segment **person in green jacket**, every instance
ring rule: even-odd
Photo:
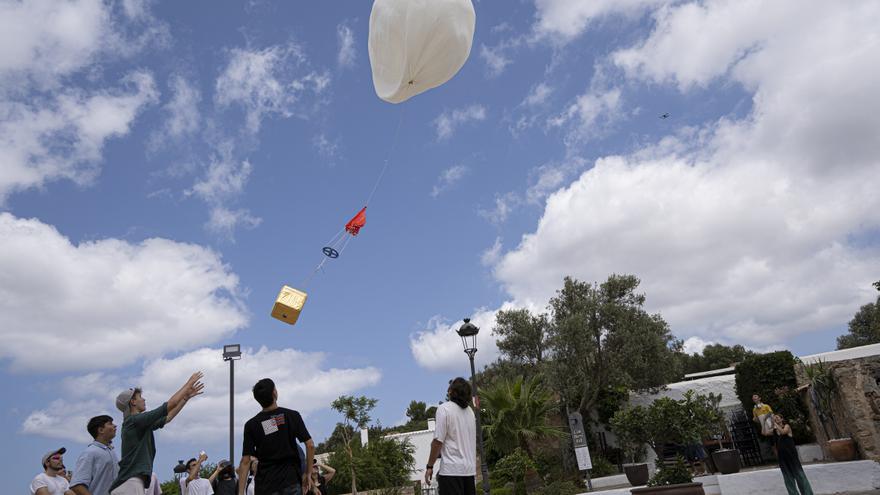
[[[203,393],[204,385],[200,380],[204,375],[200,372],[196,372],[189,379],[169,400],[153,410],[147,411],[145,399],[140,388],[131,388],[119,394],[116,399],[116,406],[123,414],[124,419],[121,430],[121,460],[119,464],[119,474],[110,489],[110,495],[145,495],[145,487],[149,485],[153,470],[153,463],[156,453],[154,431],[172,421],[190,399]]]

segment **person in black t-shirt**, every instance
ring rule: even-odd
[[[301,495],[309,492],[311,485],[310,472],[302,473],[296,443],[298,439],[306,445],[306,467],[313,464],[314,444],[299,412],[277,406],[277,391],[274,383],[271,379],[263,378],[253,388],[253,396],[262,407],[262,411],[245,423],[242,456],[238,471],[239,479],[238,495],[245,495],[247,473],[250,466],[251,457],[259,457],[259,468],[254,479],[255,495]]]
[[[236,495],[238,485],[234,467],[230,461],[224,459],[217,465],[216,472],[217,476],[213,479],[212,484],[214,495]]]

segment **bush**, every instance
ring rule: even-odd
[[[495,465],[493,475],[499,480],[514,483],[514,494],[525,494],[525,480],[528,470],[536,470],[536,465],[528,456],[525,452],[517,447],[512,453],[499,460]]]
[[[692,476],[685,463],[684,459],[679,455],[673,465],[662,465],[649,481],[647,486],[658,486],[687,483],[691,483],[693,480]]]
[[[781,413],[791,425],[796,444],[811,443],[815,438],[809,428],[807,409],[796,393],[795,358],[789,351],[779,351],[771,353],[749,356],[736,366],[736,374],[735,378],[737,395],[745,411],[750,415],[753,408],[752,395],[757,394],[776,412]]]

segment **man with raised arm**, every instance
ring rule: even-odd
[[[116,406],[123,414],[124,420],[122,425],[121,442],[121,457],[119,473],[110,490],[111,495],[144,495],[151,478],[156,450],[153,432],[171,422],[190,399],[201,394],[205,386],[200,381],[204,374],[196,372],[187,381],[169,400],[153,410],[147,411],[145,399],[140,388],[131,388],[119,394],[116,400]]]

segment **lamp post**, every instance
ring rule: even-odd
[[[464,318],[464,323],[457,331],[462,341],[464,351],[469,358],[471,370],[471,380],[473,395],[475,399],[476,413],[477,445],[481,461],[481,468],[483,491],[484,495],[489,495],[490,491],[488,469],[483,447],[483,435],[481,425],[481,420],[480,403],[475,375],[474,355],[477,353],[476,342],[476,337],[479,331],[478,327],[471,323],[469,318]]]
[[[240,344],[224,345],[223,352],[223,357],[224,361],[228,361],[230,365],[230,381],[229,388],[230,392],[229,429],[229,459],[230,463],[235,463],[234,454],[234,361],[241,358]]]

